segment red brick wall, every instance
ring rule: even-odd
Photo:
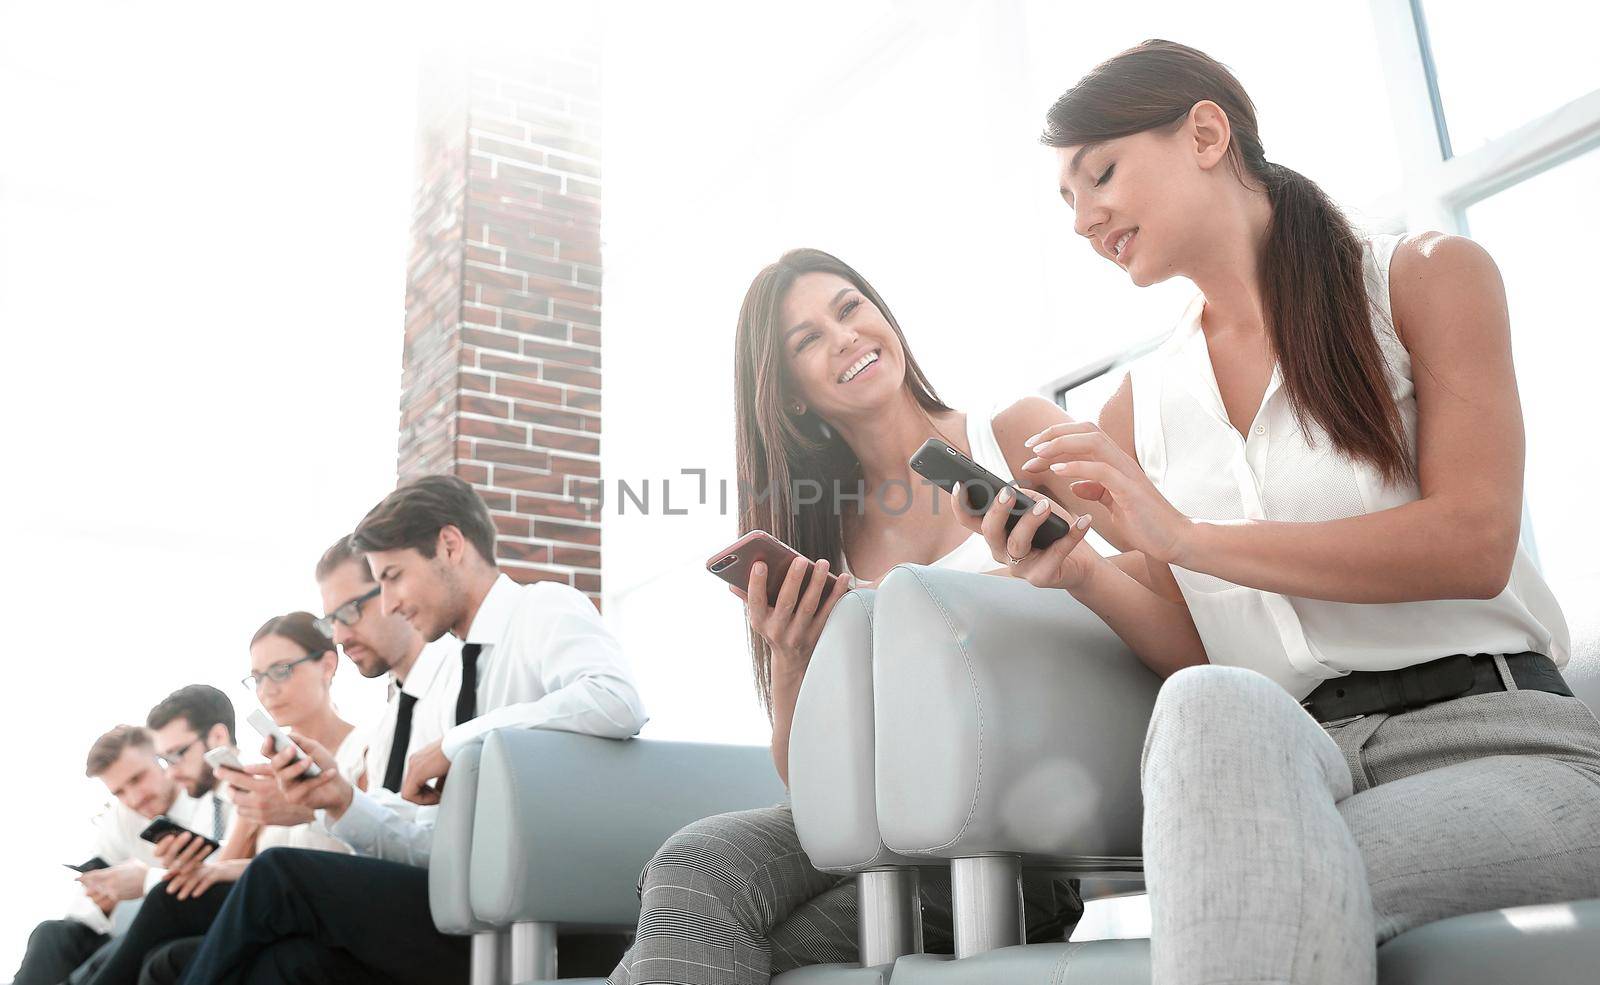
[[[505,60],[425,73],[423,113],[419,115],[419,177],[408,278],[399,468],[402,478],[449,471],[471,482],[488,501],[499,529],[499,562],[518,581],[562,580],[599,599],[601,537],[598,513],[588,514],[575,499],[597,499],[601,429],[600,70],[598,47],[515,61]]]

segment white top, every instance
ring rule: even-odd
[[[994,434],[992,421],[998,412],[998,407],[985,414],[967,414],[966,427],[971,459],[1006,483],[1015,483],[1015,478]],[[989,572],[1001,567],[993,557],[982,534],[973,533],[946,554],[932,562],[932,566],[979,573]],[[849,570],[848,562],[841,545],[840,558],[841,571],[850,579],[852,585],[861,584]]]
[[[453,714],[455,690],[443,694],[444,669],[451,663],[459,663],[460,642],[447,635],[423,647],[404,682],[398,685],[390,675],[387,702],[382,716],[368,735],[365,772],[369,789],[375,792],[382,787],[397,722],[400,693],[412,695],[416,700],[412,712],[412,725],[406,752],[407,757],[441,738],[447,721],[438,705],[448,702],[449,712]]]
[[[1394,508],[1421,498],[1415,480],[1388,484],[1372,466],[1336,453],[1319,427],[1309,436],[1296,422],[1276,366],[1247,436],[1242,437],[1230,423],[1217,386],[1201,322],[1204,298],[1195,298],[1170,340],[1132,370],[1135,449],[1140,463],[1160,491],[1183,513],[1195,518],[1322,522]],[[1539,651],[1564,666],[1571,644],[1560,606],[1520,545],[1507,588],[1494,599],[1362,604],[1296,598],[1249,588],[1173,565],[1172,570],[1212,662],[1256,669],[1302,699],[1323,680],[1353,672],[1397,669],[1456,653]],[[1400,237],[1379,235],[1364,246],[1364,262],[1372,321],[1414,461],[1417,431],[1417,410],[1409,354],[1394,331],[1389,296],[1389,265]]]
[[[255,850],[257,855],[272,847],[290,847],[330,851],[349,854],[351,850],[349,846],[329,832],[319,820],[291,826],[271,825],[263,827],[257,836]],[[334,753],[339,773],[354,786],[367,771],[366,762],[367,746],[366,735],[361,728],[351,730]]]
[[[453,724],[455,699],[461,685],[461,660],[441,671],[439,710],[445,727],[442,750],[450,759],[465,746],[496,727],[550,728],[612,738],[627,738],[637,733],[647,720],[625,657],[591,601],[571,586],[547,581],[521,586],[502,573],[484,598],[463,643],[479,643],[476,718],[458,726]],[[357,790],[350,808],[330,830],[361,854],[426,867],[436,811]]]
[[[144,885],[146,893],[165,878],[165,870],[156,866],[155,845],[138,837],[152,821],[113,799],[91,822],[95,832],[91,857],[98,856],[113,865],[130,860],[137,860],[149,866]],[[225,803],[218,809],[213,806],[217,801],[212,792],[195,799],[179,788],[173,803],[164,813],[178,824],[221,841],[231,814],[231,807]],[[66,916],[101,933],[111,933],[111,919],[85,894],[74,902]]]

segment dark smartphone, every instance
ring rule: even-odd
[[[1006,523],[1006,531],[1011,530],[1022,516],[1035,505],[1035,501],[1011,483],[1007,483],[940,439],[930,437],[909,460],[910,468],[949,493],[958,482],[971,509],[980,513],[986,511],[1000,488],[1010,486],[1016,495]],[[1053,512],[1036,531],[1032,541],[1034,548],[1043,549],[1069,533],[1069,522]]]
[[[140,834],[141,839],[153,844],[158,842],[168,835],[182,834],[186,832],[210,845],[214,851],[221,847],[217,841],[186,828],[165,815],[158,815]]]
[[[768,604],[775,605],[783,582],[794,559],[802,555],[766,531],[755,529],[707,560],[706,566],[709,571],[731,585],[743,595],[749,582],[751,566],[758,560],[766,563],[767,571]],[[830,572],[822,589],[824,599],[832,591],[839,576]],[[801,586],[802,594],[808,588],[815,569],[808,569]]]
[[[80,873],[85,873],[111,867],[109,863],[99,856],[95,856],[83,863],[77,864],[63,863],[64,866]]]

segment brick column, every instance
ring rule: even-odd
[[[408,269],[399,462],[400,479],[448,471],[472,483],[490,504],[499,530],[499,563],[517,581],[563,580],[599,600],[601,535],[598,514],[587,515],[574,500],[598,498],[601,399],[600,64],[598,45],[517,60],[484,58],[425,70],[419,126],[418,184]]]

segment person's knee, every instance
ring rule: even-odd
[[[54,949],[61,947],[64,941],[77,933],[79,928],[85,926],[73,920],[57,919],[43,921],[37,925],[31,933],[27,945],[28,950],[33,951],[41,948]]]
[[[732,905],[749,895],[752,882],[759,869],[770,860],[760,846],[771,842],[773,819],[762,816],[763,811],[744,811],[704,818],[685,826],[670,837],[645,869],[640,882],[641,896],[647,896],[653,887],[675,887],[712,895]]]
[[[46,920],[37,924],[29,936],[28,945],[29,949],[41,946],[58,938],[63,934],[69,921],[63,920]]]
[[[1258,709],[1263,706],[1280,703],[1287,695],[1279,685],[1260,673],[1240,667],[1206,664],[1183,668],[1171,676],[1160,689],[1156,704],[1156,713],[1188,718],[1200,717],[1211,718],[1223,713]]]
[[[136,922],[148,922],[152,920],[160,920],[177,909],[179,902],[176,894],[169,892],[170,880],[163,880],[146,893],[134,918]]]
[[[253,876],[256,881],[279,881],[297,869],[305,850],[279,846],[270,848],[255,856],[245,870],[243,878]]]
[[[1160,689],[1151,717],[1151,731],[1162,735],[1193,730],[1201,725],[1210,728],[1260,721],[1263,717],[1288,713],[1304,715],[1282,687],[1260,673],[1243,668],[1207,664],[1184,668],[1171,676]]]
[[[1244,735],[1264,729],[1278,733],[1292,727],[1286,716],[1307,717],[1283,688],[1265,676],[1247,669],[1209,664],[1184,668],[1171,676],[1160,689],[1148,727],[1142,764],[1145,771],[1187,756],[1203,755],[1209,746],[1247,740]]]

